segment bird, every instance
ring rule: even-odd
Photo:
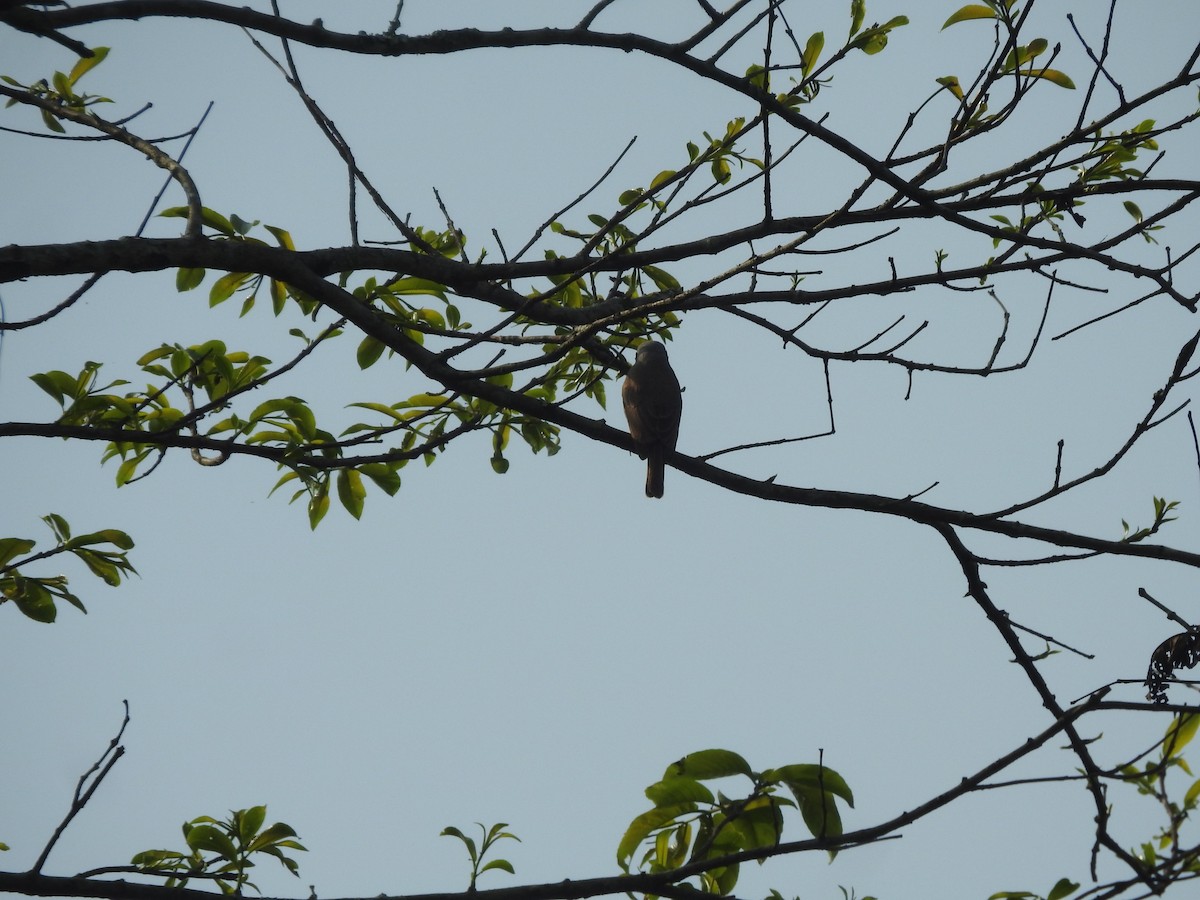
[[[682,408],[682,391],[678,380],[669,362],[666,348],[661,342],[647,341],[638,347],[634,363],[628,371],[622,389],[622,399],[630,433],[639,456],[647,460],[646,497],[663,498],[665,453],[674,451],[677,441]]]

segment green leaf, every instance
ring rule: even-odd
[[[851,16],[852,20],[848,37],[852,38],[860,31],[865,17],[865,0],[851,0]]]
[[[678,817],[695,811],[695,804],[685,803],[667,807],[657,807],[636,817],[627,829],[618,846],[617,853],[617,861],[622,870],[628,872],[631,858],[644,839],[656,830],[672,822]]]
[[[104,529],[97,532],[81,535],[67,541],[65,547],[72,548],[82,546],[88,546],[101,543],[109,543],[125,551],[132,549],[134,543],[127,533],[116,529]]]
[[[515,870],[510,862],[504,859],[496,859],[489,862],[479,869],[479,874],[494,869],[499,869],[507,872],[511,874],[515,874]]]
[[[823,32],[815,32],[807,41],[803,54],[803,58],[802,69],[804,76],[808,76],[812,71],[824,47],[825,39]]]
[[[708,804],[713,804],[715,800],[713,793],[698,780],[683,775],[664,779],[648,787],[645,792],[646,796],[658,807],[696,802]]]
[[[121,578],[118,566],[103,556],[93,551],[83,550],[78,550],[74,553],[89,569],[95,575],[100,578],[107,584],[114,587],[119,585]]]
[[[735,752],[721,749],[710,749],[691,753],[667,767],[663,780],[675,777],[684,776],[699,780],[715,779],[739,774],[752,777],[753,773],[745,759]]]
[[[36,541],[28,539],[12,538],[1,538],[0,543],[0,568],[8,565],[15,557],[27,553],[36,545]]]
[[[996,19],[996,11],[990,7],[978,4],[967,4],[959,9],[948,18],[942,26],[942,30],[958,22],[982,19]]]
[[[81,57],[76,63],[72,69],[68,77],[68,81],[72,86],[86,73],[104,61],[110,51],[110,47],[97,47],[92,49],[92,57]]]
[[[41,114],[44,123],[49,130],[58,133],[65,133],[65,128],[49,110],[42,109]]]
[[[1074,882],[1067,878],[1061,878],[1046,896],[1046,900],[1062,900],[1079,889],[1080,884]]]
[[[41,583],[31,579],[20,579],[20,591],[11,597],[12,601],[16,603],[18,609],[26,616],[36,621],[48,624],[55,621],[57,611],[51,594]]]
[[[731,827],[737,831],[740,839],[740,848],[749,850],[772,846],[778,843],[781,835],[783,820],[778,798],[770,797],[762,797],[754,800],[743,809],[742,813],[730,822]]]
[[[1193,809],[1200,794],[1200,780],[1195,780],[1185,794],[1184,803],[1185,809]]]
[[[388,292],[398,295],[431,295],[436,296],[443,300],[448,300],[444,286],[431,280],[412,276],[407,276],[388,283],[385,288]]]
[[[236,847],[224,831],[212,825],[202,824],[187,827],[185,831],[185,839],[190,849],[194,851],[207,851],[214,852],[231,859],[237,854]]]
[[[235,236],[236,231],[230,221],[220,214],[206,207],[201,207],[201,214],[202,223],[216,230],[227,237]],[[189,210],[187,206],[169,208],[159,213],[160,217],[188,218]]]
[[[811,834],[818,838],[835,838],[841,836],[843,828],[839,810],[831,793],[813,789],[800,790],[792,786],[803,819]],[[830,851],[831,858],[836,855],[836,848]]]
[[[650,183],[650,190],[652,190],[674,178],[677,173],[676,170],[668,169],[658,173]]]
[[[1163,754],[1176,755],[1191,742],[1200,726],[1200,714],[1181,714],[1173,719],[1164,736],[1163,747]]]
[[[183,267],[178,270],[176,276],[176,288],[178,292],[184,292],[192,290],[201,284],[204,279],[206,273],[204,268]]]
[[[209,306],[214,307],[228,299],[238,290],[250,281],[254,276],[248,273],[226,273],[215,282],[210,290],[209,301]]]
[[[716,872],[716,885],[718,890],[722,896],[730,894],[736,885],[740,871],[740,865],[734,864]]]
[[[280,247],[290,251],[295,251],[295,245],[289,232],[283,229],[266,224],[265,229],[275,237]]]
[[[398,473],[390,466],[384,463],[368,463],[359,467],[359,472],[368,478],[378,487],[390,496],[394,496],[401,487],[401,479]]]
[[[322,484],[311,494],[308,506],[308,515],[311,530],[315,530],[328,511],[330,503],[327,485]]]
[[[473,863],[478,861],[478,853],[475,841],[471,838],[464,834],[461,830],[454,826],[448,826],[441,831],[439,836],[452,836],[457,838],[463,842]]]
[[[368,334],[362,341],[357,350],[356,358],[360,369],[367,369],[376,362],[387,348],[385,344]]]
[[[947,89],[957,99],[962,100],[964,96],[958,77],[951,75],[937,78],[936,82]]]
[[[240,811],[233,816],[237,826],[237,834],[243,844],[249,844],[258,833],[265,820],[267,810],[264,804]]]
[[[306,849],[296,841],[287,839],[298,836],[293,828],[285,823],[276,822],[256,836],[250,846],[251,851],[272,846],[286,847],[290,849]]]
[[[365,500],[366,490],[359,472],[353,469],[343,469],[337,475],[337,487],[339,499],[345,509],[357,520],[361,517]]]
[[[414,311],[413,315],[418,319],[435,329],[441,330],[445,328],[445,319],[439,311],[430,308],[424,307]]]
[[[1075,89],[1076,86],[1071,78],[1061,71],[1047,68],[1037,70],[1030,69],[1022,70],[1021,74],[1031,77],[1043,79],[1066,89]]]
[[[651,265],[645,265],[643,270],[654,282],[659,289],[665,291],[674,291],[680,289],[680,284],[676,278],[661,268]]]
[[[840,774],[825,766],[814,764],[794,764],[763,772],[763,779],[785,783],[794,791],[798,788],[803,790],[824,791],[840,797],[853,808],[854,801],[851,789]]]

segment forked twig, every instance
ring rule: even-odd
[[[119,742],[130,720],[129,705],[127,700],[123,700],[124,716],[118,732],[98,759],[80,778],[77,784],[69,811],[57,827],[32,868],[31,875],[40,873],[50,853],[66,829],[78,813],[82,811],[104,779],[124,753],[125,749]]]

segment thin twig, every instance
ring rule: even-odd
[[[77,784],[69,811],[57,827],[32,868],[31,873],[36,874],[40,873],[48,857],[61,836],[78,813],[82,811],[104,779],[119,759],[124,755],[125,748],[119,743],[130,720],[129,705],[127,700],[123,700],[124,716],[118,731],[105,750],[93,765],[81,776]]]

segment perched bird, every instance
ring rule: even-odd
[[[666,348],[661,342],[646,342],[637,349],[635,361],[626,376],[622,390],[622,400],[630,431],[640,457],[647,459],[647,474],[645,492],[648,497],[662,498],[664,482],[664,455],[676,447],[682,407],[681,387],[669,363]]]

